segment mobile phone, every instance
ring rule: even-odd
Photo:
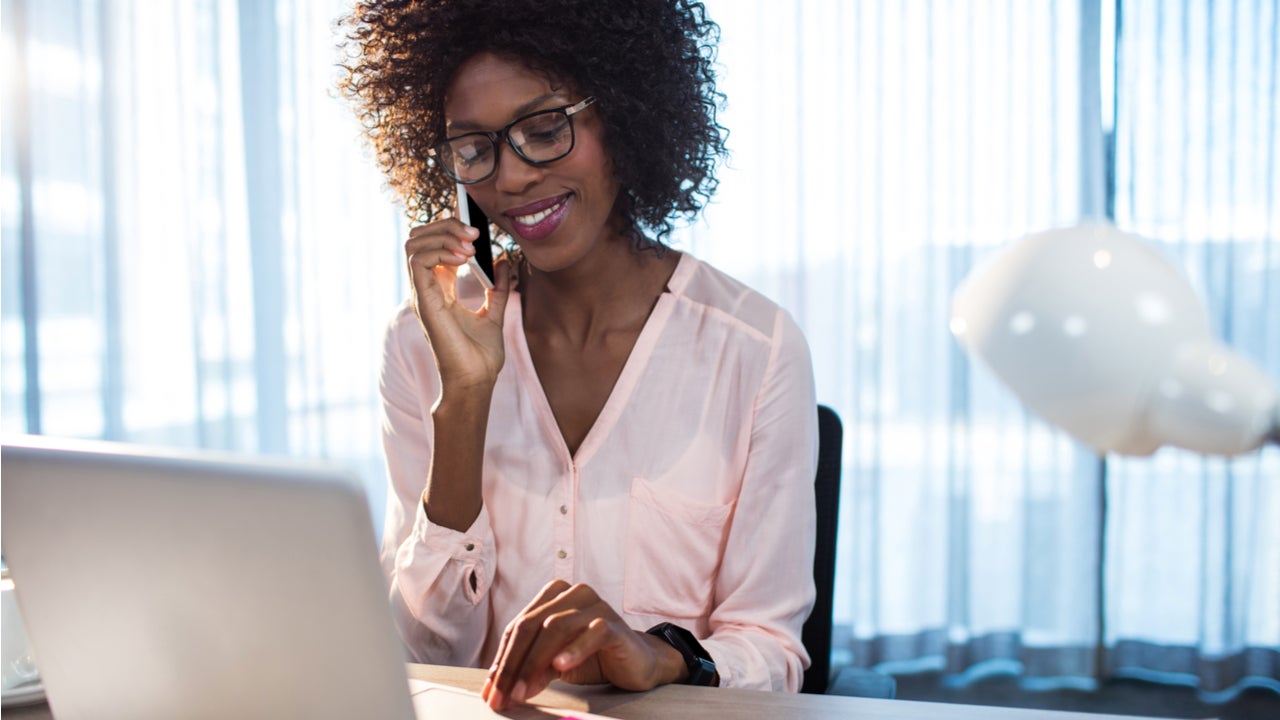
[[[490,227],[488,219],[475,201],[467,194],[463,185],[459,183],[457,187],[458,215],[461,221],[477,229],[480,235],[473,241],[475,254],[467,261],[471,271],[486,289],[493,289],[494,274]]]

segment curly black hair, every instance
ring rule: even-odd
[[[461,63],[483,51],[514,58],[547,74],[552,81],[597,99],[595,107],[605,126],[604,140],[620,187],[618,204],[629,232],[641,247],[649,234],[660,243],[672,232],[676,218],[693,218],[716,190],[715,168],[725,155],[725,131],[715,118],[725,99],[716,89],[714,67],[720,28],[707,16],[703,3],[692,0],[361,0],[337,23],[345,51],[345,75],[338,87],[354,105],[392,188],[404,198],[410,217],[418,221],[433,219],[453,206],[453,183],[435,166],[428,151],[445,137],[444,94]]]

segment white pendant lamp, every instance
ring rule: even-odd
[[[1101,453],[1147,455],[1166,444],[1208,454],[1231,455],[1252,451],[1268,441],[1280,442],[1280,396],[1275,385],[1256,365],[1213,338],[1205,309],[1181,271],[1144,241],[1103,222],[1033,234],[1013,243],[974,269],[954,293],[950,328],[962,346],[989,367],[1034,412]]]

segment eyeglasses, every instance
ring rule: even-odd
[[[451,179],[462,184],[473,184],[485,180],[495,172],[500,142],[504,139],[520,158],[533,165],[545,164],[562,158],[571,152],[574,146],[574,130],[571,117],[595,102],[595,97],[589,97],[576,104],[538,111],[518,118],[497,132],[472,132],[449,138],[435,146],[431,151],[440,166]]]

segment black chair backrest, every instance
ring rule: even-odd
[[[830,663],[833,619],[833,602],[841,471],[843,433],[841,421],[837,413],[827,406],[819,405],[817,409],[819,433],[819,450],[815,486],[816,520],[816,544],[814,560],[814,576],[816,588],[815,606],[802,628],[802,641],[811,658],[811,666],[805,671],[801,692],[821,694],[826,692],[830,679]]]

